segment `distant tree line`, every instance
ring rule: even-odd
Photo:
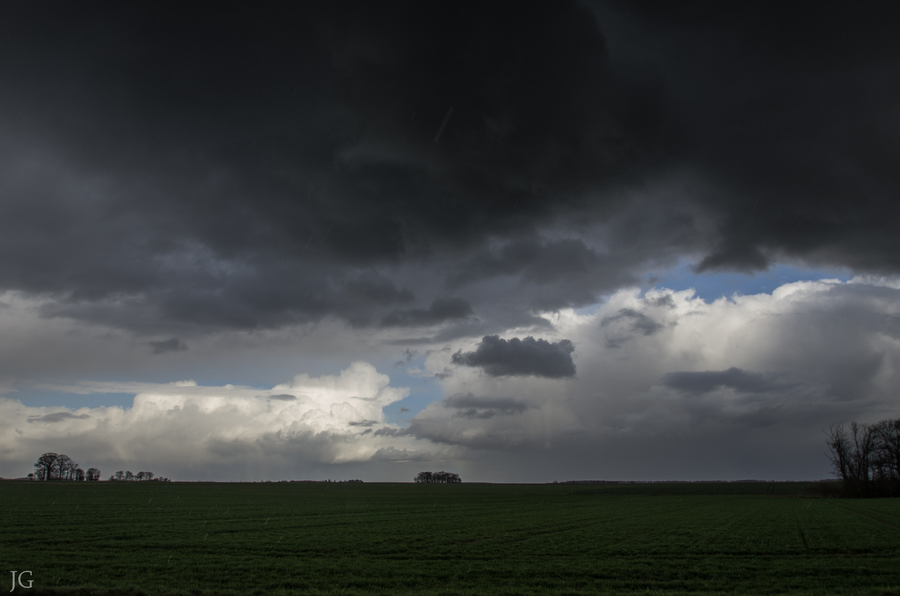
[[[148,471],[141,471],[135,474],[130,471],[122,471],[120,470],[109,477],[109,481],[155,481],[168,482],[170,479],[163,477],[155,477],[155,473]]]
[[[827,443],[830,453],[830,458],[835,470],[840,476],[843,483],[843,492],[845,496],[858,498],[873,497],[900,497],[900,419],[892,420],[887,419],[871,424],[850,423],[849,429],[841,425],[832,425],[827,433],[828,437]]]
[[[326,480],[282,480],[277,482],[303,483],[363,483],[364,481],[360,479],[338,480],[334,480],[328,479]],[[266,482],[272,482],[270,481],[263,481]]]
[[[66,454],[59,454],[52,452],[47,452],[40,456],[34,466],[35,472],[27,476],[32,479],[40,481],[60,480],[65,481],[99,481],[101,473],[99,469],[91,467],[86,472]]]
[[[462,483],[461,479],[458,474],[441,471],[432,473],[433,472],[426,471],[425,472],[421,472],[414,478],[414,482],[419,483]]]

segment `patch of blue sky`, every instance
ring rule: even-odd
[[[748,274],[736,272],[710,273],[697,274],[692,270],[690,262],[684,262],[680,266],[663,271],[648,273],[642,292],[655,288],[679,291],[693,289],[696,296],[709,303],[723,297],[729,298],[735,295],[754,295],[764,293],[770,294],[779,287],[786,284],[801,281],[816,281],[824,279],[838,279],[843,282],[849,281],[854,275],[849,269],[841,268],[828,269],[810,268],[781,264],[770,267],[767,271]],[[595,313],[601,306],[602,302],[575,310],[580,315],[589,315]]]
[[[664,288],[679,291],[693,288],[696,296],[707,302],[711,302],[722,297],[730,297],[736,294],[741,295],[770,294],[779,287],[786,284],[801,281],[815,281],[823,279],[838,279],[844,282],[848,281],[853,275],[848,269],[828,269],[806,268],[781,264],[771,267],[766,271],[749,274],[733,272],[695,274],[687,263],[677,268],[668,270],[655,275],[652,284],[647,287]]]
[[[73,410],[85,407],[92,408],[118,406],[129,408],[133,405],[134,393],[97,393],[85,394],[30,388],[20,388],[16,391],[7,393],[1,397],[20,401],[26,407],[63,407]]]
[[[405,426],[411,418],[423,410],[430,404],[440,400],[444,397],[442,388],[439,380],[433,377],[422,377],[410,375],[408,371],[414,368],[421,369],[425,358],[415,358],[410,361],[389,369],[376,365],[379,371],[389,376],[391,380],[390,385],[394,387],[407,387],[410,391],[408,396],[383,408],[386,422]]]

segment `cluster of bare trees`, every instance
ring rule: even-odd
[[[845,495],[852,497],[900,496],[900,419],[894,420],[883,420],[873,424],[862,424],[851,422],[848,430],[842,425],[833,426],[829,429],[827,443],[834,469],[841,476]]]
[[[66,454],[59,454],[52,452],[47,452],[40,456],[34,465],[35,473],[29,474],[30,478],[41,481],[57,480],[70,481],[98,481],[100,477],[100,470],[96,468],[89,468],[86,472]]]
[[[461,479],[458,474],[441,471],[433,473],[428,471],[421,472],[413,479],[417,483],[462,483]]]
[[[52,480],[73,481],[100,481],[101,472],[99,469],[92,467],[85,471],[67,455],[48,452],[40,456],[34,466],[35,472],[27,476],[32,479],[42,481]],[[157,478],[153,472],[142,471],[134,474],[130,471],[118,471],[108,479],[112,481],[123,480],[132,480],[145,481],[152,480],[168,482],[168,478],[161,477]]]
[[[121,471],[121,470],[110,476],[109,481],[151,481],[155,480],[165,482],[169,480],[163,477],[155,478],[155,473],[148,471],[141,471],[135,474],[130,471]]]

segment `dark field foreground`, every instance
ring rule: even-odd
[[[0,593],[10,593],[12,571],[32,570],[34,589],[17,588],[13,594],[224,594],[633,594],[900,594],[900,499],[860,500],[809,498],[800,495],[805,487],[797,484],[552,485],[466,485],[275,483],[265,484],[145,483],[36,483],[0,481]]]

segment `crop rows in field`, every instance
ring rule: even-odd
[[[37,588],[136,586],[150,593],[187,592],[392,594],[413,593],[633,593],[654,590],[666,593],[896,593],[900,583],[900,500],[855,501],[784,496],[798,487],[789,485],[463,485],[279,483],[266,484],[146,483],[16,483],[0,482],[0,561],[6,569],[31,569]]]

